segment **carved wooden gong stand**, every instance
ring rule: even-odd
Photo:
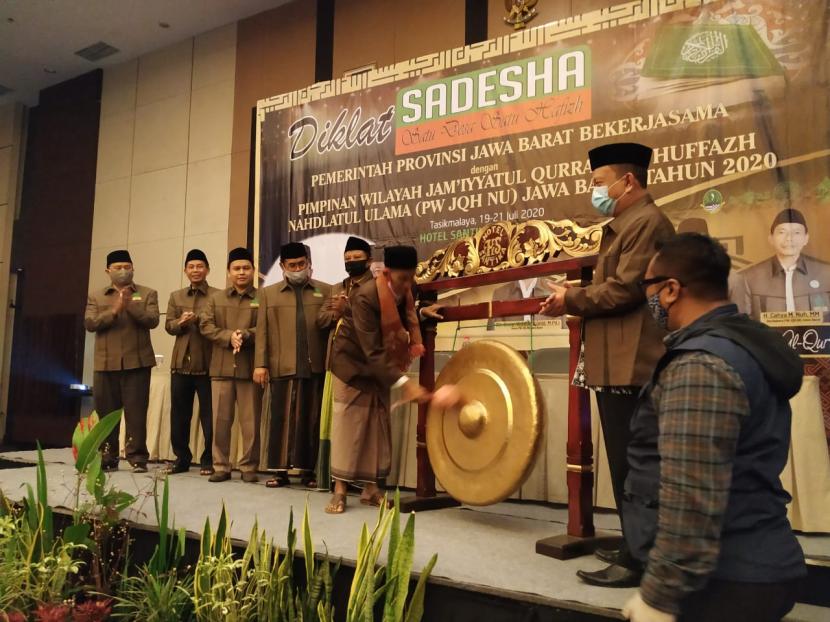
[[[475,235],[438,251],[419,266],[418,277],[421,303],[435,301],[439,291],[488,285],[564,273],[571,283],[584,285],[590,283],[601,236],[601,226],[582,228],[567,221],[530,221],[522,224],[499,223],[483,228]],[[568,501],[568,517],[567,534],[543,539],[536,543],[537,553],[565,559],[589,553],[599,546],[612,546],[620,539],[607,535],[597,536],[593,522],[593,492],[594,480],[589,391],[569,384],[568,396],[567,473]],[[458,501],[445,494],[437,495],[436,482],[426,444],[426,426],[428,405],[419,406],[416,437],[417,473],[416,495],[400,499],[403,511],[421,511],[459,505]],[[446,307],[442,309],[443,322],[483,319],[536,314],[544,298],[509,300]],[[419,382],[428,390],[433,390],[435,382],[434,356],[437,321],[429,320],[422,325],[423,341],[426,351],[420,362]],[[579,356],[581,341],[581,319],[569,316],[569,378],[573,377]],[[487,268],[488,258],[478,251],[494,248],[505,251],[495,267]],[[578,256],[567,256],[568,251]]]

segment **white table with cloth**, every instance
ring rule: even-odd
[[[793,498],[789,508],[789,518],[794,528],[799,531],[830,533],[830,458],[821,413],[818,378],[806,376],[800,393],[791,400],[793,412],[792,437],[789,460],[782,474],[783,485]],[[568,375],[560,373],[536,373],[547,411],[543,441],[535,466],[524,485],[513,496],[518,499],[563,503],[567,502],[566,470],[567,408]],[[417,408],[413,405],[403,405],[392,412],[393,456],[388,485],[415,488],[417,478],[416,455]],[[170,460],[174,458],[170,444],[170,371],[158,367],[152,373],[147,428],[147,444],[151,460]],[[597,507],[613,508],[614,504],[605,452],[595,403],[592,398],[592,439],[594,448],[595,480],[594,500]],[[191,432],[191,450],[197,458],[203,449],[203,441],[195,404]],[[263,403],[261,461],[263,465],[270,417],[267,396]],[[238,428],[235,423],[232,441],[231,456],[239,456]],[[122,450],[124,428],[122,424]]]

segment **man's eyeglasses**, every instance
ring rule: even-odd
[[[638,280],[638,286],[644,290],[651,285],[661,283],[671,279],[675,280],[682,286],[684,285],[680,280],[674,277],[668,276],[657,276],[646,279]]]

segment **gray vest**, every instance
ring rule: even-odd
[[[803,576],[806,572],[802,550],[792,531],[786,515],[786,506],[792,498],[782,487],[779,476],[786,463],[790,444],[791,412],[789,401],[773,391],[760,365],[745,349],[729,339],[703,334],[674,344],[659,362],[651,382],[643,390],[631,425],[632,439],[628,452],[630,470],[626,480],[623,519],[625,535],[633,556],[645,563],[656,534],[659,492],[660,460],[658,449],[658,419],[649,396],[653,385],[662,371],[675,356],[685,351],[704,351],[722,359],[738,373],[748,391],[750,414],[742,421],[734,459],[731,486],[720,538],[720,555],[714,577],[734,581],[764,583],[781,581]]]

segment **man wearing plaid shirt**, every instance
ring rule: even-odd
[[[633,420],[623,511],[626,539],[632,555],[646,566],[639,589],[622,612],[634,622],[717,621],[751,620],[755,622],[778,621],[793,608],[801,577],[806,574],[803,554],[785,514],[790,497],[782,488],[779,477],[788,457],[791,415],[789,399],[799,391],[803,372],[800,360],[777,333],[742,314],[728,300],[729,257],[719,243],[703,235],[688,232],[664,243],[651,261],[642,284],[653,319],[671,333],[665,340],[667,351],[658,364],[651,382],[643,390]]]

